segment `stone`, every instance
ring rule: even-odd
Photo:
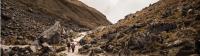
[[[59,54],[59,56],[67,56],[67,54],[66,53],[63,53]]]
[[[64,47],[60,47],[56,49],[56,51],[57,53],[63,51],[67,49]]]
[[[19,39],[23,39],[23,36],[18,36],[20,37],[16,37]]]
[[[87,45],[84,45],[79,49],[78,50],[79,53],[82,54],[89,53],[90,50],[88,50],[92,47],[91,46],[90,44],[85,44]]]
[[[41,55],[48,55],[53,51],[49,48],[51,47],[45,47],[47,46],[43,47],[42,47],[40,51],[41,51]]]
[[[91,46],[91,44],[88,44],[81,46],[85,49],[89,49]]]
[[[129,46],[129,49],[133,50],[135,47],[136,46]]]
[[[49,39],[62,29],[59,28],[61,28],[60,23],[58,20],[55,24],[48,29],[43,32],[40,36],[43,36],[41,37]]]
[[[200,15],[197,15],[195,18],[195,20],[200,20]]]
[[[192,45],[188,44],[190,45],[186,45],[182,47],[181,47],[176,55],[178,56],[182,55],[180,56],[188,56],[193,54],[194,53],[195,53],[193,49],[194,49]]]
[[[158,23],[151,25],[148,27],[150,33],[151,32],[156,32],[169,31],[177,28],[177,25],[174,23]]]
[[[78,51],[78,53],[82,54],[86,54],[89,53],[90,50],[82,48],[79,48]]]
[[[165,18],[172,15],[172,13],[170,9],[166,9],[162,15],[161,14],[161,18]]]
[[[51,46],[49,44],[45,42],[46,43],[42,43],[42,46],[47,47]]]
[[[187,14],[193,14],[194,12],[194,10],[193,9],[189,9],[187,12]]]
[[[103,53],[104,51],[99,47],[96,47],[94,48],[91,49],[95,52],[93,53]]]
[[[36,46],[30,46],[30,48],[33,52],[37,52]]]

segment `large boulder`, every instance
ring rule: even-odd
[[[85,44],[87,45],[83,45],[82,48],[78,49],[78,51],[80,54],[84,54],[89,53],[90,50],[88,50],[92,47],[91,44]]]
[[[105,51],[99,47],[95,47],[91,49],[93,50],[92,51],[95,53],[103,53]]]
[[[37,39],[39,42],[38,42],[40,45],[45,42],[47,42],[49,44],[61,44],[62,41],[64,41],[64,38],[61,37],[62,32],[62,28],[59,21],[58,20],[55,24],[48,29],[44,31],[44,32],[40,34],[39,38]],[[36,40],[35,40],[35,41],[36,41]]]
[[[174,23],[152,23],[148,28],[150,32],[156,32],[169,31],[177,28],[177,25]]]
[[[61,27],[60,22],[58,21],[56,21],[55,24],[48,29],[44,31],[41,35],[43,38],[50,38],[57,33],[62,30]]]

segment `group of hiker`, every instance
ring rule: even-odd
[[[67,43],[68,51],[69,53],[71,48],[72,52],[76,51],[75,50],[75,43],[71,42],[69,42]]]

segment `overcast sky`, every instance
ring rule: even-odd
[[[107,18],[107,19],[113,23],[115,23],[119,20],[125,18],[123,17],[131,13],[135,13],[135,12],[140,10],[145,7],[150,6],[148,5],[156,2],[159,0],[79,0],[81,1],[89,6],[94,8],[98,10],[104,14]]]

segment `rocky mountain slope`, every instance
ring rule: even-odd
[[[98,26],[107,25],[111,24],[106,18],[105,16],[96,10],[92,8],[87,6],[81,2],[77,0],[2,0],[2,9],[1,7],[2,13],[1,12],[2,18],[2,36],[3,38],[14,37],[27,37],[34,38],[39,34],[50,27],[52,25],[56,22],[54,21],[58,21],[62,22],[60,24],[66,29],[72,29],[78,31],[82,30],[93,29],[97,27]]]
[[[102,13],[92,8],[87,6],[81,2],[77,0],[2,0],[1,3],[1,43],[0,45],[28,45],[28,47],[24,48],[17,47],[9,48],[9,50],[2,50],[5,47],[1,47],[2,55],[4,56],[9,55],[9,56],[16,55],[20,55],[18,56],[25,55],[50,55],[49,52],[47,51],[45,51],[51,47],[44,47],[43,44],[45,44],[45,46],[49,46],[42,42],[46,42],[50,45],[55,45],[53,46],[61,45],[66,44],[66,38],[70,38],[67,32],[73,30],[78,32],[79,31],[87,31],[91,29],[93,29],[99,26],[103,26],[111,24]],[[40,45],[41,49],[38,50],[42,52],[35,51],[37,52],[35,53],[34,53],[30,50],[30,46],[32,46],[32,44]],[[64,33],[65,37],[62,37]],[[60,50],[64,50],[66,48],[62,49]],[[48,54],[43,53],[47,52]],[[37,42],[40,41],[39,43]]]
[[[86,37],[85,38],[86,43],[94,43],[94,40],[98,40],[96,44],[93,45],[96,46],[100,47],[109,53],[117,54],[117,55],[138,56],[146,55],[159,56],[191,56],[189,55],[195,56],[199,56],[200,54],[200,5],[200,1],[198,0],[161,0],[157,2],[157,3],[149,5],[149,7],[144,8],[144,9],[133,14],[128,15],[117,23],[113,25],[104,27],[101,29],[99,29],[103,31],[98,31],[94,32]]]

